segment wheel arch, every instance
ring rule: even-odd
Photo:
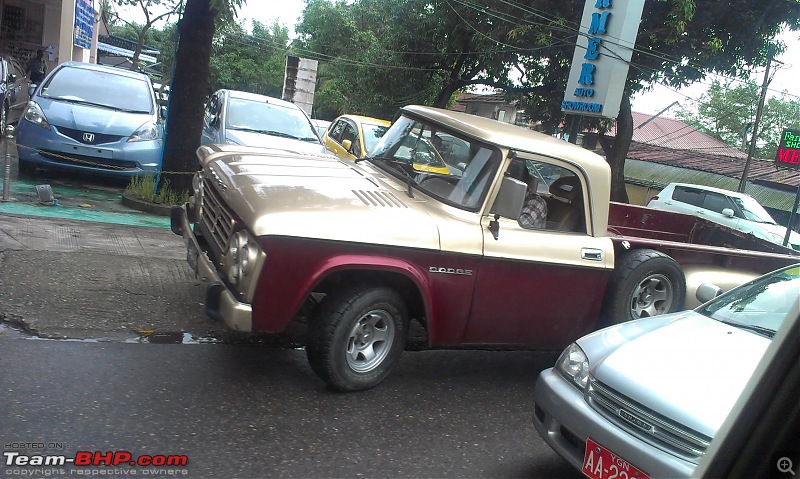
[[[315,295],[326,295],[349,287],[355,284],[363,284],[369,286],[385,285],[396,291],[404,301],[408,310],[409,319],[416,319],[424,325],[424,319],[430,315],[430,301],[429,297],[430,285],[426,274],[416,266],[409,262],[392,258],[366,257],[355,258],[351,256],[346,258],[334,258],[316,273],[295,311],[299,312],[305,303]]]

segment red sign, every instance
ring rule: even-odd
[[[800,131],[794,130],[785,130],[781,136],[781,138],[776,157],[776,165],[790,168],[800,170]]]

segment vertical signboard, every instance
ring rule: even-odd
[[[94,11],[93,0],[76,0],[75,6],[74,29],[73,41],[74,45],[86,49],[90,49],[93,32],[94,18]]]
[[[779,145],[776,156],[776,166],[788,167],[796,170],[800,170],[800,131],[796,130],[784,130],[781,136]]]
[[[612,118],[617,116],[627,78],[629,65],[638,31],[645,0],[587,0],[585,6],[564,98],[561,107],[563,112],[582,115]]]

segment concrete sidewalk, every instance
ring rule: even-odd
[[[185,250],[182,240],[168,229],[6,214],[0,213],[0,320],[18,328],[45,338],[141,341],[151,337],[172,337],[175,343],[224,337],[227,333],[223,325],[211,321],[204,313],[204,290],[195,279],[185,260]]]

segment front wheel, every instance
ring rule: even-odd
[[[404,349],[407,334],[408,314],[402,298],[390,288],[362,286],[331,294],[326,297],[316,310],[310,325],[306,349],[308,360],[315,373],[333,388],[343,392],[368,389],[380,383],[392,370]]]
[[[612,324],[676,311],[683,307],[686,293],[685,277],[679,265],[671,257],[654,250],[643,249],[629,252],[621,258],[608,288],[604,315],[606,324]]]

